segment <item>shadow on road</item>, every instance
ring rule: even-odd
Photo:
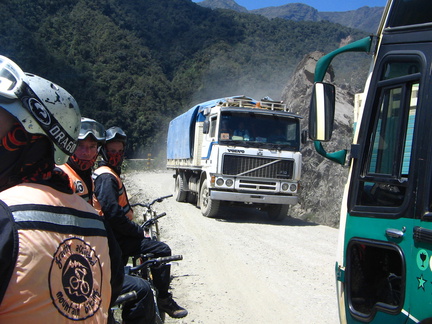
[[[269,219],[267,213],[254,208],[235,207],[221,206],[217,216],[214,216],[215,220],[223,222],[242,223],[246,223],[265,224],[283,226],[317,226],[320,224],[305,221],[300,219],[288,216],[281,221],[276,221]]]

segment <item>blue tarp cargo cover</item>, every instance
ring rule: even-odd
[[[225,102],[231,98],[239,98],[243,96],[234,96],[236,97],[221,98],[208,101],[195,106],[190,109],[186,112],[172,120],[169,125],[167,140],[167,159],[191,159],[193,156],[193,150],[195,130],[195,125],[197,121],[204,121],[205,117],[202,113],[205,108],[217,106],[216,105],[221,102]]]
[[[190,159],[193,155],[193,144],[195,132],[195,125],[196,121],[204,120],[204,116],[200,114],[205,108],[214,106],[223,99],[216,99],[195,106],[188,110],[188,111],[172,120],[169,125],[167,140],[167,159]]]

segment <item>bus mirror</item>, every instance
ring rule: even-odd
[[[314,84],[310,105],[309,118],[309,136],[312,140],[325,141],[329,141],[331,138],[333,129],[335,106],[335,87],[331,84],[319,82]]]

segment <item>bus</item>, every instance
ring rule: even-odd
[[[349,163],[350,168],[341,208],[338,247],[335,266],[335,273],[340,323],[432,323],[432,0],[388,0],[376,34],[346,45],[324,56],[317,62],[309,115],[309,137],[313,140],[316,151],[328,159],[341,164]],[[331,141],[335,111],[335,86],[322,81],[332,60],[338,55],[347,52],[370,52],[372,59],[360,106],[356,113],[353,139],[350,149],[331,152],[325,151],[326,142]]]

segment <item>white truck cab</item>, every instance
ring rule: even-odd
[[[272,219],[282,220],[287,214],[288,207],[297,203],[302,157],[300,151],[300,116],[287,111],[286,105],[272,101],[257,101],[248,97],[239,96],[214,100],[195,106],[184,114],[171,121],[168,134],[167,167],[175,170],[176,183],[175,188],[177,201],[197,201],[204,216],[211,217],[215,216],[221,203],[246,204],[266,210]],[[185,154],[180,156],[180,149]]]

